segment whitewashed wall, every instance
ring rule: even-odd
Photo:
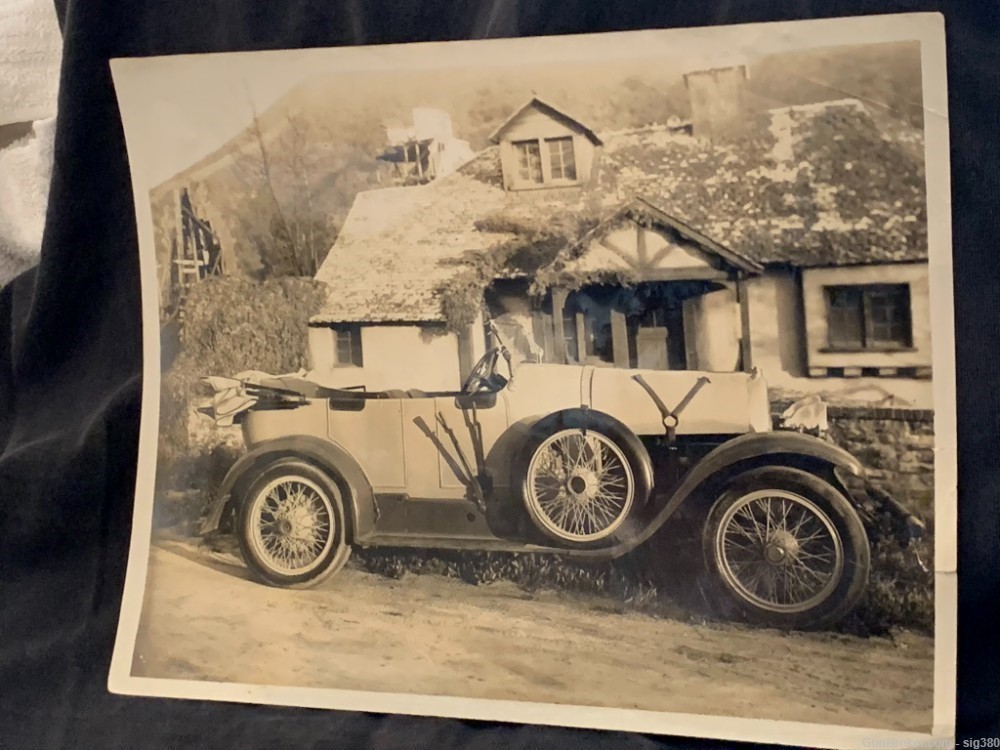
[[[324,327],[311,327],[309,331],[309,347],[312,376],[317,382],[333,387],[364,385],[370,390],[397,389],[444,390],[456,390],[461,386],[458,341],[456,335],[418,326],[373,325],[361,327],[363,367],[332,367],[334,338],[332,329]]]
[[[808,350],[808,366],[814,367],[931,367],[931,351],[928,266],[924,263],[900,263],[874,266],[805,269],[802,273],[802,280]],[[907,284],[910,290],[912,335],[912,348],[897,351],[825,352],[828,340],[827,315],[824,287],[834,285],[854,285],[859,284]]]
[[[914,345],[919,352],[925,352],[929,365],[929,311],[927,307],[928,270],[926,264],[901,264],[896,266],[847,268],[831,269],[813,269],[803,272],[803,288],[801,293],[793,273],[769,272],[748,282],[751,341],[753,364],[759,367],[773,393],[779,397],[817,393],[832,401],[905,405],[921,408],[933,408],[931,380],[897,377],[809,377],[810,350],[826,340],[825,303],[821,287],[827,284],[893,282],[905,279],[911,284]]]

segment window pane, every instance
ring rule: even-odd
[[[350,330],[338,330],[335,332],[336,338],[336,357],[337,363],[342,365],[351,363],[351,351]]]
[[[543,182],[541,160],[540,145],[537,140],[514,142],[513,144],[518,160],[518,170],[520,181],[538,183]]]
[[[576,180],[575,156],[572,137],[565,137],[546,140],[550,161],[551,175],[552,179]]]
[[[826,287],[828,314],[828,342],[831,347],[846,347],[859,348],[864,345],[864,322],[862,296],[858,287]]]
[[[335,365],[340,366],[362,366],[361,340],[359,328],[339,328],[334,330],[335,342]]]
[[[865,291],[865,304],[867,316],[867,346],[873,347],[884,346],[910,346],[912,342],[912,334],[910,322],[910,309],[909,286],[905,284],[870,287]]]
[[[667,310],[662,307],[647,307],[642,312],[639,319],[640,326],[646,328],[663,328],[667,327]]]

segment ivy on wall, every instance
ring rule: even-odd
[[[463,331],[474,322],[483,308],[483,296],[487,287],[497,278],[524,278],[535,279],[541,271],[551,265],[558,255],[600,222],[596,216],[580,216],[568,213],[536,220],[517,218],[500,214],[490,216],[475,222],[475,230],[506,237],[486,250],[469,254],[461,260],[463,269],[451,277],[439,290],[442,309],[448,330],[457,333]]]
[[[477,231],[507,236],[486,250],[470,254],[462,259],[463,270],[457,273],[442,286],[439,293],[448,330],[458,333],[466,329],[483,309],[483,294],[494,280],[505,278],[521,278],[530,280],[529,293],[539,298],[556,286],[571,292],[592,284],[606,284],[624,287],[634,286],[642,280],[638,269],[584,269],[573,267],[573,262],[581,257],[598,232],[607,233],[628,226],[652,227],[656,222],[640,209],[631,208],[616,215],[608,212],[566,213],[538,219],[515,218],[500,214],[485,218],[474,223]]]

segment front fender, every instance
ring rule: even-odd
[[[859,460],[842,448],[816,437],[797,432],[776,430],[762,433],[749,433],[725,442],[710,452],[687,474],[671,496],[663,511],[668,517],[697,489],[713,478],[728,473],[740,464],[762,458],[764,463],[778,465],[793,465],[802,468],[819,465],[826,465],[860,478],[866,477],[866,470]]]
[[[274,459],[291,456],[311,462],[331,474],[341,491],[346,513],[350,522],[349,537],[352,541],[364,538],[372,533],[377,513],[372,486],[361,466],[345,448],[337,443],[312,436],[290,436],[263,442],[241,457],[228,471],[215,495],[200,530],[202,535],[218,530],[225,514],[235,500],[234,491],[246,482],[252,481],[256,473]]]
[[[672,492],[666,504],[640,534],[628,541],[614,547],[578,553],[584,556],[620,557],[646,541],[655,534],[683,503],[708,482],[739,470],[740,464],[762,459],[754,464],[786,465],[804,468],[811,466],[828,466],[862,479],[867,474],[864,466],[846,450],[815,437],[795,432],[779,431],[750,433],[731,439],[712,450],[689,472]]]

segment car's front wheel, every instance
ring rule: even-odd
[[[294,458],[283,458],[270,463],[248,487],[239,505],[237,529],[238,542],[245,561],[253,573],[266,583],[277,586],[301,588],[311,587],[328,578],[342,568],[350,553],[350,547],[346,542],[343,501],[340,490],[331,477],[314,465]]]
[[[703,535],[704,554],[716,603],[727,614],[738,614],[756,624],[787,629],[825,628],[846,616],[858,603],[866,590],[870,568],[870,549],[863,523],[848,499],[832,485],[816,476],[794,468],[766,467],[737,476],[726,487],[709,512]]]

